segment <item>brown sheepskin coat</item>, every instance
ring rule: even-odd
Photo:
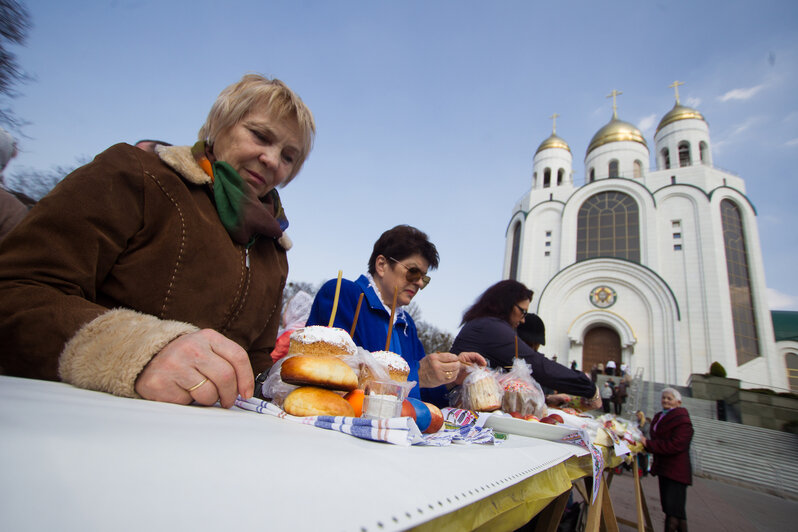
[[[288,271],[286,249],[290,246],[286,234],[278,240],[262,236],[248,249],[233,242],[220,221],[214,205],[210,179],[195,162],[188,147],[163,147],[155,155],[125,144],[117,144],[96,157],[94,161],[70,174],[36,205],[14,231],[0,243],[0,369],[8,375],[64,381],[80,387],[136,398],[134,387],[137,376],[155,354],[178,335],[210,327],[243,346],[250,355],[255,374],[269,367],[279,321],[281,297]]]

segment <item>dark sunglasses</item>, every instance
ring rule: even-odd
[[[422,270],[415,266],[409,267],[405,265],[396,259],[389,257],[389,259],[404,267],[406,270],[406,280],[411,283],[415,283],[419,280],[422,280],[422,284],[421,289],[425,288],[431,280],[429,276],[425,274]]]

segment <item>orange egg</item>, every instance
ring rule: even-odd
[[[361,417],[362,413],[363,404],[364,398],[364,391],[360,389],[356,389],[347,393],[344,397],[352,406],[355,412],[355,417]]]
[[[401,416],[404,417],[412,417],[415,422],[416,419],[416,411],[412,404],[406,398],[403,402]]]

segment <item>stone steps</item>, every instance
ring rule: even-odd
[[[789,433],[698,417],[692,418],[695,431],[691,452],[695,475],[722,480],[758,489],[775,495],[798,500],[798,461],[794,460],[798,453],[798,435]]]

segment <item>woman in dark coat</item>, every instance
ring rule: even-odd
[[[512,366],[517,344],[518,357],[523,359],[531,366],[533,378],[545,389],[557,390],[558,394],[570,394],[588,399],[587,404],[589,409],[601,407],[601,399],[595,385],[586,374],[574,370],[550,360],[523,341],[519,341],[515,330],[525,321],[533,293],[522,283],[512,280],[503,280],[489,287],[464,314],[463,326],[454,341],[450,352],[457,354],[463,352],[477,352],[486,359],[490,367],[508,368]],[[542,338],[530,341],[537,344],[545,342]],[[557,394],[554,402],[563,398]]]
[[[686,487],[692,484],[692,473],[689,452],[690,444],[694,433],[689,414],[685,408],[681,407],[681,394],[673,388],[666,388],[662,391],[661,402],[663,410],[655,415],[650,424],[650,438],[641,438],[645,449],[653,455],[652,474],[658,476],[662,509],[666,516],[665,531],[687,531],[686,514]]]

